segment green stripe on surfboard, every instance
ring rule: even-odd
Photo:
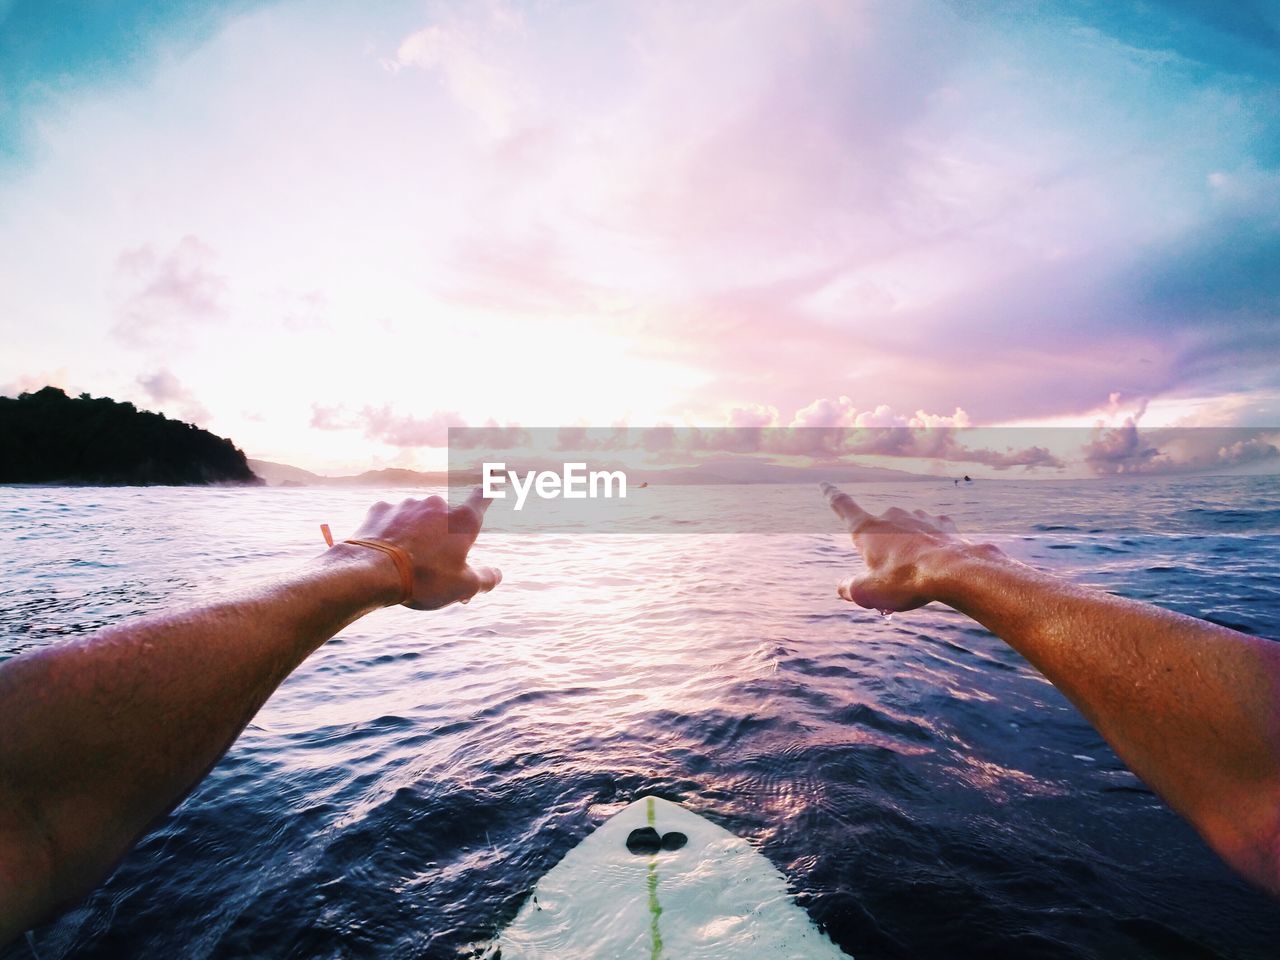
[[[662,910],[657,894],[658,877],[657,872],[657,853],[649,855],[648,872],[648,902],[650,914],[651,954],[651,960],[661,960],[663,944],[659,927],[659,920]],[[647,823],[652,828],[655,823],[654,797],[647,797]]]

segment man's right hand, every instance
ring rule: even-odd
[[[934,516],[919,510],[910,512],[894,506],[878,516],[867,512],[849,496],[830,483],[822,483],[821,489],[835,513],[844,521],[867,568],[866,572],[840,580],[837,591],[841,598],[866,608],[889,612],[915,609],[939,598],[937,591],[940,575],[948,565],[976,552],[989,557],[1002,556],[997,548],[988,544],[973,544],[958,536],[955,524],[945,515]]]

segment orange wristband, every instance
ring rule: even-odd
[[[382,552],[390,556],[395,563],[401,579],[402,593],[397,603],[402,604],[408,601],[413,595],[413,566],[410,556],[403,548],[383,541],[367,539],[346,539],[344,543],[368,547]]]

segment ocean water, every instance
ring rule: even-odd
[[[1274,957],[1280,954],[1280,907],[1236,877],[1126,769],[1074,709],[1013,651],[959,614],[936,606],[886,619],[836,600],[834,582],[859,564],[833,517],[826,532],[810,526],[816,489],[785,485],[698,491],[699,501],[739,513],[672,532],[483,534],[474,559],[502,567],[507,580],[491,595],[437,613],[380,610],[321,648],[281,688],[193,795],[152,831],[96,893],[31,938],[39,958],[469,957],[512,917],[534,883],[595,826],[638,795],[651,792],[683,803],[748,840],[786,875],[801,906],[849,953],[859,958],[1044,957]],[[318,522],[349,532],[372,501],[403,497],[403,490],[1,488],[0,501],[0,659],[281,573],[319,551]],[[848,486],[872,510],[899,503],[942,511],[1023,559],[1075,579],[1262,635],[1280,636],[1280,482],[1272,478]],[[33,949],[21,939],[0,956],[29,959]]]

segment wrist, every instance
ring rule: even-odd
[[[1020,565],[992,543],[956,543],[940,548],[928,556],[919,566],[925,594],[930,598],[964,612],[967,605],[972,602],[981,590],[992,582],[996,575]]]
[[[396,605],[402,598],[402,583],[399,570],[394,560],[383,552],[364,546],[344,542],[335,544],[318,557],[317,562],[325,572],[340,578],[347,594],[359,604],[370,608]]]

